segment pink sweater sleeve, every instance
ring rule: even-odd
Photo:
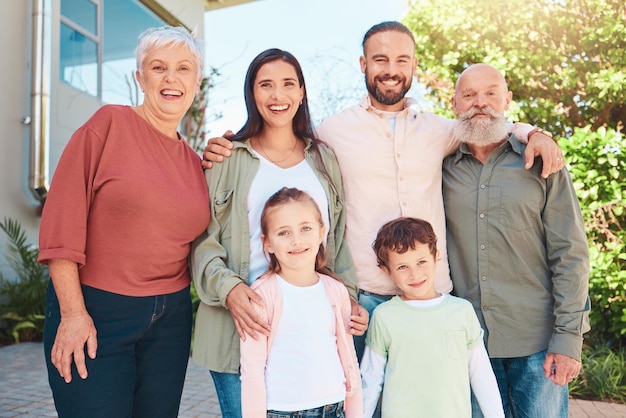
[[[245,340],[240,340],[240,370],[241,376],[242,418],[265,418],[267,415],[267,399],[265,381],[265,367],[270,346],[271,336],[258,335],[257,340],[248,336]],[[266,309],[258,308],[258,312],[262,319],[271,323],[269,316],[267,307],[271,307],[273,300],[266,295],[262,290],[255,290],[263,297]]]

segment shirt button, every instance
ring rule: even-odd
[[[481,246],[480,244],[480,249],[483,250],[487,247],[483,244]]]
[[[482,220],[485,216],[482,212],[479,216]]]
[[[487,306],[483,306],[482,309],[483,311],[487,311],[488,309],[488,307]]]
[[[485,281],[487,279],[486,276],[482,275],[484,276],[481,276],[481,280]]]
[[[486,187],[486,185],[482,184],[480,186],[481,189],[485,189]]]

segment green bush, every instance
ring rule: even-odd
[[[45,308],[46,290],[49,278],[47,268],[37,262],[39,251],[37,247],[28,244],[26,235],[20,224],[14,220],[5,218],[0,227],[7,236],[8,240],[6,259],[15,273],[16,277],[7,280],[0,272],[0,295],[5,300],[0,308],[0,317],[10,326],[6,331],[16,344],[21,341],[37,341],[42,339]]]
[[[583,129],[576,129],[571,137],[561,139],[559,144],[566,154],[568,163],[581,205],[588,238],[591,268],[590,279],[590,295],[592,306],[590,318],[592,329],[587,338],[593,345],[604,344],[614,348],[626,347],[626,206],[624,199],[626,176],[626,138],[621,132],[601,128],[594,132],[588,127]]]

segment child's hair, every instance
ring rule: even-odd
[[[283,187],[271,196],[265,204],[261,216],[261,231],[262,235],[267,236],[268,232],[268,219],[276,209],[282,206],[293,202],[297,202],[309,204],[314,210],[320,226],[323,226],[322,216],[319,208],[317,204],[309,194],[296,188],[291,188]],[[326,266],[327,257],[323,241],[319,247],[318,252],[316,257],[315,270],[320,273],[328,275],[335,278],[339,278]],[[269,260],[268,273],[276,273],[280,272],[280,265],[274,254],[269,254]]]
[[[376,255],[378,266],[388,268],[389,253],[390,251],[402,254],[410,250],[415,250],[418,244],[427,244],[430,252],[435,258],[437,253],[437,237],[430,223],[424,220],[410,217],[402,217],[391,221],[382,226],[379,230],[376,238],[372,246]]]

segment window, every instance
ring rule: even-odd
[[[165,21],[147,7],[139,0],[61,0],[60,53],[60,79],[75,88],[98,98],[104,103],[137,104],[140,100],[141,93],[135,82],[134,73],[136,68],[135,51],[138,35],[149,27],[165,25]]]

